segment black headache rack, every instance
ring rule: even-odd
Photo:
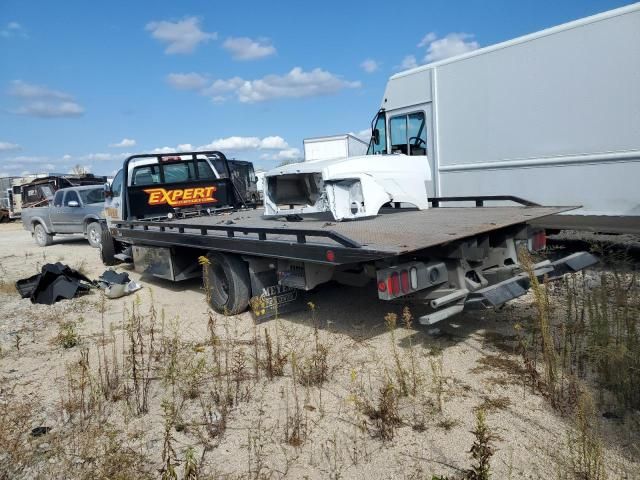
[[[367,248],[341,234],[331,230],[274,227],[275,228],[222,225],[201,225],[171,222],[137,221],[122,221],[114,223],[113,235],[119,240],[152,246],[176,246],[189,247],[207,250],[219,250],[238,254],[253,255],[335,265],[372,261],[395,255],[398,253]]]
[[[180,152],[149,154],[139,154],[128,157],[123,164],[123,184],[125,188],[125,193],[123,197],[122,216],[128,219],[159,218],[166,217],[169,213],[174,214],[179,213],[183,210],[195,210],[200,211],[247,207],[245,199],[234,182],[229,162],[224,154],[218,151],[199,151],[195,152]],[[129,162],[140,159],[155,159],[157,163],[150,165],[141,165],[147,167],[157,166],[160,183],[148,182],[138,185],[129,185]],[[195,178],[189,181],[173,182],[167,182],[165,178],[164,166],[189,160],[193,161],[193,171]],[[187,205],[174,206],[167,201],[170,190],[185,190],[204,189],[200,192],[205,199],[200,203],[193,201]],[[202,175],[199,171],[198,160],[205,160],[201,157],[213,158],[223,164],[225,178],[215,179]],[[151,194],[158,202],[151,202]],[[206,190],[212,186],[214,190]]]

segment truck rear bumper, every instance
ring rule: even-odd
[[[513,277],[465,295],[459,301],[420,317],[419,322],[423,325],[431,325],[464,311],[472,311],[499,307],[509,301],[526,294],[531,286],[531,280],[527,272],[522,272]],[[577,252],[561,259],[551,262],[547,260],[534,265],[533,269],[535,277],[540,281],[546,280],[551,281],[558,280],[568,273],[574,273],[597,263],[598,258],[587,252]]]
[[[531,283],[528,273],[521,273],[512,278],[474,292],[468,296],[465,302],[465,310],[474,310],[498,307],[510,300],[517,298],[527,293]],[[587,252],[578,252],[550,263],[542,262],[534,266],[534,273],[540,282],[546,278],[549,281],[559,280],[564,274],[577,272],[598,262],[598,258]]]

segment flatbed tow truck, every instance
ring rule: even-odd
[[[429,313],[419,318],[421,324],[432,324],[467,310],[497,307],[527,292],[531,281],[519,263],[518,249],[540,250],[545,245],[544,231],[528,225],[530,221],[576,208],[539,206],[518,198],[506,196],[429,198],[429,209],[416,210],[391,202],[372,217],[340,222],[323,213],[304,218],[300,215],[264,216],[262,209],[241,209],[228,179],[198,180],[180,183],[161,183],[161,171],[157,185],[138,186],[130,179],[134,163],[155,159],[160,171],[168,158],[196,166],[202,155],[213,155],[223,161],[227,158],[220,152],[181,152],[172,154],[134,155],[124,161],[121,197],[118,208],[109,207],[115,193],[106,185],[106,215],[108,228],[104,230],[101,255],[105,264],[112,265],[122,261],[133,262],[136,271],[175,281],[203,275],[209,302],[214,310],[227,315],[239,314],[251,306],[257,317],[267,317],[301,306],[304,292],[330,281],[377,289],[379,300],[419,303],[427,306]],[[536,277],[552,280],[595,264],[598,259],[585,251],[554,261],[546,260],[533,265]],[[475,207],[446,207],[468,201],[474,202]],[[515,206],[488,206],[493,202],[512,202]],[[206,256],[205,269],[199,265]]]

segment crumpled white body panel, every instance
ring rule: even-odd
[[[265,216],[301,215],[325,212],[330,212],[336,221],[367,217],[378,215],[381,206],[389,202],[397,202],[410,204],[420,209],[428,209],[427,184],[432,181],[428,160],[426,156],[395,155],[386,155],[362,156],[328,160],[312,161],[287,165],[271,170],[265,174],[265,189],[264,196]],[[287,175],[290,179],[295,174],[321,174],[321,197],[312,205],[297,205],[291,210],[288,205],[281,209],[269,193],[269,181],[275,177]]]

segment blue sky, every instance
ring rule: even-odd
[[[228,156],[252,160],[257,167],[271,168],[285,159],[299,158],[303,138],[365,130],[378,108],[387,78],[403,68],[495,43],[631,3],[627,1],[558,0],[476,1],[319,2],[116,1],[107,2],[3,0],[0,6],[0,176],[42,171],[66,171],[79,164],[98,174],[113,174],[126,154],[161,149],[208,147],[223,150]]]

